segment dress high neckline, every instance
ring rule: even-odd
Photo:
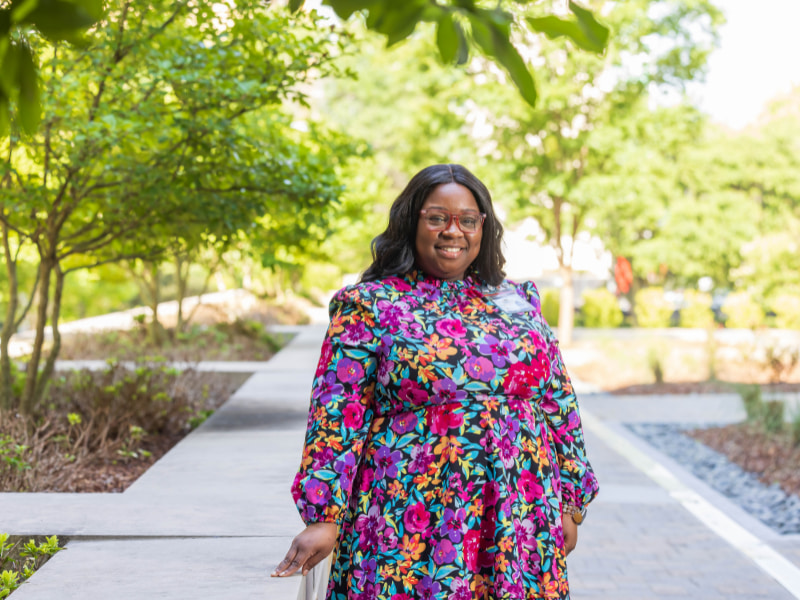
[[[431,276],[418,269],[416,269],[406,274],[403,278],[411,285],[424,284],[443,291],[459,291],[475,287],[479,284],[472,275],[468,275],[462,279],[448,281]]]

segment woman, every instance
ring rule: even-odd
[[[373,262],[357,284],[337,292],[330,306],[331,320],[316,373],[303,458],[292,492],[307,527],[296,539],[274,575],[290,575],[301,567],[304,574],[336,548],[327,595],[330,600],[493,599],[568,598],[565,556],[577,544],[577,526],[599,487],[585,455],[577,403],[554,336],[541,315],[539,295],[533,283],[513,284],[504,280],[501,225],[496,219],[487,188],[465,168],[457,165],[434,165],[417,173],[391,207],[389,227],[372,242]]]

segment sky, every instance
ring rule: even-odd
[[[800,35],[796,32],[800,19],[800,0],[717,0],[716,4],[726,13],[727,23],[720,31],[721,39],[720,47],[711,55],[706,83],[690,87],[690,93],[704,111],[711,115],[713,120],[737,130],[756,120],[770,99],[800,85]]]

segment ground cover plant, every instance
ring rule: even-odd
[[[25,541],[23,537],[0,533],[0,600],[6,598],[25,581],[52,556],[65,548],[61,545],[64,541],[55,536],[34,536]]]
[[[189,432],[201,423],[247,379],[247,374],[202,373],[191,370],[179,371],[163,363],[139,363],[131,370],[112,360],[103,371],[80,370],[61,373],[52,382],[39,409],[28,415],[6,413],[0,417],[0,492],[120,492]]]

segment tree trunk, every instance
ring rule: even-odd
[[[65,275],[61,269],[60,265],[56,264],[54,269],[55,273],[55,287],[52,301],[51,326],[53,338],[53,344],[38,382],[36,388],[34,400],[34,404],[40,402],[43,396],[47,385],[54,371],[55,363],[60,350],[61,342],[61,336],[58,327]]]
[[[40,285],[38,292],[38,301],[36,315],[36,332],[31,357],[27,365],[26,379],[23,393],[20,403],[20,413],[29,414],[33,408],[39,375],[38,371],[45,339],[45,329],[48,317],[47,311],[48,307],[51,275],[53,268],[53,261],[51,257],[44,257],[40,255],[39,275]]]
[[[158,308],[160,301],[160,292],[159,269],[157,263],[150,263],[150,275],[151,279],[149,287],[150,291],[150,306],[152,313],[152,318],[150,324],[150,337],[153,344],[157,346],[161,345],[163,340],[162,331],[162,327],[159,320],[158,313]]]
[[[566,347],[572,343],[574,322],[574,288],[572,267],[568,266],[561,266],[560,273],[562,281],[560,291],[559,319],[558,324],[558,336],[560,345]]]
[[[183,302],[185,298],[188,285],[189,266],[179,253],[175,253],[175,263],[177,286],[177,299],[178,307],[177,312],[176,333],[181,333],[184,327],[183,306]],[[185,277],[183,271],[184,265],[187,265]]]
[[[2,228],[6,271],[8,279],[8,290],[9,298],[0,338],[0,410],[9,410],[13,409],[11,361],[9,353],[10,340],[14,332],[14,326],[19,301],[18,294],[17,265],[10,248],[8,227],[4,224]]]

